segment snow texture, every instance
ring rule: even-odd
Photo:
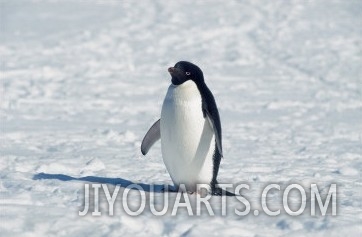
[[[358,0],[278,1],[196,1],[192,0],[178,1],[149,0],[137,1],[1,0],[0,62],[1,68],[0,219],[0,236],[272,236],[360,236],[362,229],[362,146],[361,141],[362,123],[362,2]],[[140,143],[147,130],[160,115],[162,101],[171,79],[166,69],[180,60],[188,60],[202,67],[208,85],[216,98],[222,122],[224,154],[218,178],[221,183],[248,183],[251,189],[241,192],[251,202],[251,213],[243,218],[232,213],[241,203],[228,197],[228,216],[214,215],[188,216],[184,207],[173,217],[170,213],[156,218],[148,208],[138,217],[128,216],[122,209],[122,194],[128,184],[139,184],[157,199],[163,196],[162,185],[172,183],[162,161],[160,143],[156,144],[145,158],[140,154]],[[336,183],[338,187],[338,203],[337,216],[327,215],[311,216],[308,207],[302,215],[293,217],[286,214],[280,199],[282,192],[269,192],[268,204],[273,211],[281,207],[281,215],[273,217],[262,214],[260,200],[262,188],[271,183],[279,184],[284,189],[289,183],[300,183],[308,192],[311,183],[317,183],[320,190],[328,191],[330,184]],[[115,207],[115,215],[109,216],[105,197],[101,195],[101,216],[78,216],[84,201],[84,187],[85,183],[104,183],[112,190],[117,184],[122,186]],[[128,204],[137,206],[140,194],[136,189],[129,193]],[[216,212],[220,212],[220,197],[213,197],[211,202]],[[152,184],[157,184],[155,193],[149,191]],[[170,201],[175,200],[176,193],[170,193]],[[260,211],[260,216],[254,216],[254,211]],[[192,203],[196,195],[189,195]]]

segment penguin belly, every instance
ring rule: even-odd
[[[202,110],[202,97],[196,85],[193,81],[189,80],[180,85],[176,86],[171,84],[168,90],[162,106],[160,125],[161,141],[161,145],[163,160],[177,190],[180,184],[184,184],[187,189],[181,191],[186,191],[195,192],[197,184],[211,184],[213,173],[213,158],[215,150],[215,139],[214,132],[208,120],[204,118]]]

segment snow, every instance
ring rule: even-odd
[[[362,167],[361,124],[362,108],[362,61],[361,0],[282,1],[140,1],[111,1],[3,0],[1,4],[0,64],[1,68],[0,115],[1,119],[0,200],[0,236],[198,236],[202,235],[247,236],[359,236],[362,231],[361,175]],[[180,209],[175,217],[171,215],[172,205],[165,216],[155,217],[147,206],[144,212],[136,217],[128,216],[121,207],[124,188],[130,184],[140,184],[146,191],[146,196],[155,195],[157,211],[161,209],[163,201],[161,187],[172,184],[161,158],[160,144],[156,143],[145,158],[140,154],[140,143],[147,130],[159,117],[163,98],[170,82],[167,68],[180,60],[188,60],[200,66],[204,72],[207,82],[217,101],[222,122],[224,154],[218,178],[221,183],[245,183],[250,185],[250,190],[243,189],[242,194],[251,202],[251,213],[243,218],[233,214],[234,208],[240,208],[240,202],[228,197],[228,215],[221,215],[221,197],[213,197],[211,202],[216,215],[188,216],[186,210]],[[280,198],[283,192],[270,191],[268,198],[270,209],[281,209],[281,214],[272,218],[263,213],[260,202],[262,189],[270,183],[280,184],[282,191],[291,183],[297,183],[306,188],[308,198],[311,183],[316,183],[322,192],[328,192],[331,183],[337,183],[337,216],[311,216],[308,206],[302,215],[294,217],[286,215]],[[115,183],[122,186],[116,202],[114,216],[109,216],[104,194],[100,193],[102,216],[78,215],[84,204],[84,187],[86,183],[104,183],[113,191]],[[140,193],[136,190],[130,190],[129,207],[138,206]],[[176,194],[168,192],[170,203],[175,202]],[[157,184],[155,193],[149,192],[152,184]],[[297,199],[291,198],[296,207],[301,206]],[[191,204],[195,202],[195,195],[190,195]],[[256,209],[261,214],[254,216]]]

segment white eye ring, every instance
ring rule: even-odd
[[[192,74],[190,72],[186,72],[186,76],[187,74],[188,76]]]

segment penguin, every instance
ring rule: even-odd
[[[223,156],[222,145],[222,132],[220,118],[218,110],[213,94],[207,86],[204,80],[204,76],[202,70],[194,64],[186,61],[181,61],[167,69],[171,76],[171,82],[163,102],[161,113],[161,118],[154,123],[145,135],[141,145],[141,152],[145,156],[155,142],[161,139],[161,148],[163,161],[177,190],[178,191],[181,184],[187,189],[182,191],[191,193],[196,192],[196,184],[206,184],[209,192],[214,195],[221,195],[221,189],[217,187],[217,177],[221,160]],[[226,191],[226,195],[232,194]]]

